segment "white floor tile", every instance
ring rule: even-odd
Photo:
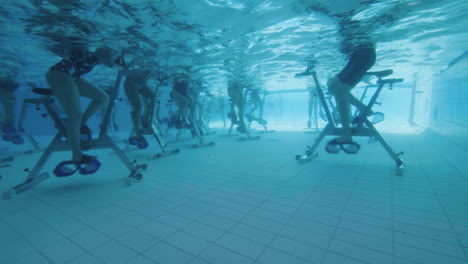
[[[207,241],[185,232],[181,231],[175,233],[166,239],[165,241],[169,244],[185,251],[195,256],[199,255],[202,252],[207,248],[209,247],[211,243]]]
[[[230,233],[250,240],[264,245],[268,245],[273,239],[276,235],[275,233],[268,232],[248,225],[241,223],[237,223],[233,228],[229,230]]]
[[[143,253],[145,256],[159,264],[184,264],[190,262],[194,256],[182,250],[175,247],[164,242],[160,242]]]
[[[193,222],[184,228],[183,231],[210,242],[214,242],[215,241],[224,234],[225,231],[216,228],[206,224],[198,222]]]
[[[253,260],[257,259],[259,255],[263,252],[265,246],[261,244],[241,237],[229,233],[225,233],[221,238],[216,241],[216,244],[220,246],[230,250],[247,257]]]
[[[103,262],[94,256],[88,253],[86,253],[66,263],[69,264],[102,264],[105,262]]]
[[[362,149],[358,155],[327,155],[319,148],[320,155],[308,163],[299,166],[294,159],[295,152],[301,152],[311,139],[311,134],[279,132],[262,136],[260,141],[237,142],[234,138],[212,137],[218,143],[212,148],[184,150],[180,154],[155,161],[148,161],[149,168],[143,181],[130,187],[122,187],[122,181],[129,173],[121,166],[108,166],[93,178],[50,179],[10,201],[0,201],[0,264],[55,263],[194,264],[248,264],[374,263],[411,264],[468,263],[468,208],[467,177],[457,164],[464,160],[463,153],[453,154],[427,150],[423,136],[406,136],[388,135],[405,148],[410,147],[405,154],[405,176],[395,176],[393,162],[378,144],[361,143]],[[146,151],[128,153],[130,158],[140,160],[146,158]],[[109,164],[115,162],[116,156],[100,155],[102,162]]]
[[[54,263],[65,263],[85,253],[85,250],[67,239],[63,239],[41,250],[42,254],[52,261]]]
[[[250,264],[254,261],[242,255],[224,248],[216,245],[212,245],[199,256],[200,258],[209,262],[209,263],[238,264]]]
[[[88,250],[88,251],[93,249],[109,241],[111,238],[104,234],[94,229],[90,228],[88,228],[88,229],[71,236],[69,239],[84,249]]]
[[[135,257],[137,256],[137,252],[136,252],[121,244],[111,240],[100,246],[90,251],[90,253],[96,257],[104,263],[113,264],[127,263]]]
[[[177,231],[177,229],[159,222],[155,221],[149,221],[137,228],[140,230],[156,238],[161,240],[166,238]]]
[[[282,264],[286,263],[303,264],[311,264],[311,262],[307,260],[301,259],[297,257],[275,249],[271,248],[267,248],[258,259],[258,263],[267,264]]]
[[[35,249],[26,241],[18,237],[16,237],[10,241],[5,242],[1,244],[0,245],[0,256],[2,256],[0,259],[0,263],[7,263],[23,257],[25,257],[34,253]]]
[[[334,253],[339,254],[368,263],[383,264],[393,264],[393,255],[385,253],[372,249],[336,239],[334,239],[331,243],[328,250]]]
[[[367,262],[365,262],[345,256],[331,252],[327,252],[325,258],[322,263],[323,264],[364,264]]]
[[[277,236],[270,245],[270,247],[275,249],[308,261],[311,263],[320,263],[324,256],[326,251],[325,249],[314,246],[310,244],[307,244],[297,240],[292,239],[282,236]]]
[[[134,229],[120,236],[115,239],[116,240],[127,247],[135,251],[140,253],[145,251],[160,241],[156,238],[144,232],[139,230]]]
[[[49,260],[40,254],[38,253],[32,253],[34,254],[27,255],[23,257],[21,257],[12,262],[8,262],[8,263],[17,264],[49,264],[50,262]],[[2,262],[0,261],[0,263],[4,263]]]

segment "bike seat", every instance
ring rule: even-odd
[[[51,89],[45,88],[33,88],[33,92],[37,94],[46,95],[52,95],[53,93]]]
[[[388,79],[380,80],[379,82],[384,84],[388,83],[391,84],[395,83],[402,82],[405,80],[401,78],[397,78],[399,79]]]
[[[365,75],[373,75],[380,78],[383,77],[389,76],[389,75],[393,74],[393,70],[389,69],[390,70],[386,70],[374,72],[366,72]]]

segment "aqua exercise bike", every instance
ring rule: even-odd
[[[159,112],[160,102],[159,98],[154,97],[150,99],[150,101],[145,109],[145,111],[142,116],[142,125],[141,129],[143,135],[153,136],[158,144],[162,152],[152,155],[152,159],[157,159],[171,155],[174,155],[180,153],[180,149],[179,148],[168,150],[166,149],[168,145],[165,143],[162,137],[162,133],[159,122],[157,117]],[[134,134],[134,127],[129,138],[129,143],[132,145],[136,145],[138,149],[144,149],[148,146],[137,142],[133,143],[130,142]],[[159,89],[156,89],[156,95],[158,95]]]
[[[62,119],[53,106],[54,102],[52,90],[44,88],[34,88],[33,91],[43,97],[32,99],[28,102],[35,104],[42,104],[54,122],[55,127],[59,130],[32,170],[25,169],[29,174],[24,182],[11,188],[3,193],[3,199],[10,199],[19,194],[30,189],[49,178],[49,173],[46,172],[42,173],[40,172],[52,153],[71,150],[70,144],[66,138],[64,119]],[[106,110],[98,138],[87,142],[88,149],[112,149],[122,162],[129,169],[130,173],[124,182],[127,186],[139,181],[143,178],[142,171],[147,169],[147,164],[136,164],[136,161],[131,161],[112,139],[107,133],[107,130],[115,100],[117,97],[123,75],[122,70],[119,70],[113,89],[110,94],[109,104]],[[78,172],[83,175],[95,173],[101,164],[96,160],[90,162],[84,166],[77,166],[74,168],[68,168],[73,166],[72,162],[66,161],[59,163],[54,170],[54,174],[58,177],[68,176],[72,172]]]
[[[378,78],[377,82],[378,87],[363,111],[362,111],[354,118],[352,126],[352,136],[373,137],[380,143],[394,161],[396,166],[396,171],[397,175],[403,175],[403,161],[400,157],[404,152],[395,153],[374,126],[372,122],[368,120],[368,114],[371,110],[384,86],[387,85],[392,89],[395,83],[403,82],[403,79],[383,79],[383,78],[392,74],[393,70],[383,70],[385,71],[371,72],[367,72],[366,75],[372,75]],[[324,107],[328,122],[312,146],[307,146],[307,150],[305,151],[305,155],[296,155],[295,158],[299,163],[307,162],[318,155],[316,149],[325,136],[340,136],[342,133],[342,128],[338,127],[327,104],[324,93],[318,81],[315,70],[307,73],[312,76],[316,86],[321,103]],[[355,142],[337,145],[330,142],[326,145],[325,150],[329,153],[337,153],[341,150],[348,154],[356,154],[360,148],[359,144]]]

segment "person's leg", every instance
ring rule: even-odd
[[[139,91],[142,96],[150,102],[154,99],[155,95],[155,93],[149,86],[145,84]]]
[[[237,115],[236,111],[237,103],[239,99],[237,91],[233,89],[228,89],[228,94],[231,100],[229,117],[231,118],[232,123],[238,123]]]
[[[241,91],[238,91],[238,96],[237,105],[239,113],[239,117],[241,124],[241,125],[245,126],[244,112],[245,100],[242,89]]]
[[[59,102],[68,119],[65,125],[66,129],[67,138],[71,145],[72,151],[72,160],[77,161],[81,160],[82,156],[80,141],[81,112],[80,101],[80,95],[79,90],[75,82],[70,75],[62,72],[48,72],[46,75],[47,82],[54,95]]]
[[[117,137],[116,133],[118,130],[118,126],[116,122],[115,121],[115,108],[113,108],[110,114],[108,126],[108,128],[111,132],[113,137]],[[100,118],[101,116],[101,121],[105,121],[104,120],[107,110],[107,108],[105,107],[101,107],[99,110]],[[103,89],[104,93],[105,92],[109,97],[112,89],[111,87],[109,90],[109,86],[107,89]],[[102,122],[101,124],[101,130],[102,128]]]
[[[200,111],[199,113],[199,107],[196,98],[188,97],[187,98],[189,105],[187,113],[188,120],[191,125],[191,131],[193,136],[198,138],[201,136],[199,128],[199,123],[198,123]]]
[[[336,102],[342,125],[343,131],[342,135],[336,140],[343,142],[348,141],[352,141],[352,135],[350,126],[351,116],[351,108],[350,110],[351,103],[355,104],[359,108],[364,108],[361,102],[351,94],[351,90],[361,79],[366,72],[374,65],[376,58],[375,48],[362,48],[355,51],[352,55],[349,61],[343,70],[336,76],[329,80],[328,84],[330,93],[334,95]]]
[[[177,96],[175,91],[174,90],[170,92],[170,98],[171,98],[173,103],[177,106],[177,110],[173,111],[172,115],[174,118],[175,119],[179,119],[180,115],[180,108],[177,102],[176,96]]]
[[[177,105],[178,107],[177,116],[179,119],[180,120],[186,119],[187,115],[187,110],[191,109],[190,108],[190,102],[187,97],[186,97],[182,94],[174,90],[171,93],[171,95],[174,101]]]
[[[225,113],[224,108],[220,108],[219,111],[219,113],[223,122],[223,128],[226,128],[226,124]]]
[[[85,125],[88,120],[92,116],[102,108],[107,108],[109,101],[109,97],[107,93],[86,80],[80,80],[80,83],[78,84],[79,92],[81,96],[86,97],[92,100],[85,111],[83,113],[81,121],[81,126]]]
[[[3,107],[3,119],[2,121],[5,128],[14,128],[15,124],[15,111],[16,97],[14,91],[9,91],[0,87],[0,102],[2,103]]]
[[[336,106],[341,120],[343,134],[338,138],[338,142],[347,142],[352,141],[352,135],[350,126],[351,114],[350,104],[348,100],[350,92],[353,87],[342,82],[335,75],[328,83],[329,91],[335,98],[336,102]]]
[[[196,99],[190,96],[186,96],[186,109],[184,118],[191,124],[194,124],[196,116]]]
[[[350,92],[347,96],[347,99],[351,105],[355,106],[359,111],[360,112],[364,111],[366,107],[367,106],[353,95]]]
[[[261,99],[259,94],[258,91],[254,91],[256,92],[251,92],[251,101],[253,105],[249,113],[250,116],[253,116],[255,111],[260,108],[262,103],[262,99]]]
[[[258,109],[260,105],[259,104],[258,105],[256,101],[252,101],[252,106],[249,112],[248,116],[252,116],[250,117],[254,116],[254,112]]]
[[[124,82],[124,90],[128,100],[131,107],[131,116],[135,134],[138,137],[142,135],[141,130],[141,117],[142,105],[140,97],[136,86],[129,82]]]
[[[148,123],[147,125],[151,124],[153,122],[154,114],[154,110],[155,100],[156,100],[154,91],[146,84],[138,91],[142,100],[144,104],[144,109],[143,113],[144,118],[144,122]]]
[[[227,127],[226,126],[225,113],[225,108],[224,97],[220,95],[219,95],[217,99],[218,99],[218,112],[220,115],[223,122],[223,128]]]
[[[339,81],[353,87],[359,82],[367,71],[375,64],[376,58],[376,53],[374,48],[362,48],[353,53],[349,61],[345,67],[338,75],[336,78]],[[361,112],[365,110],[366,106],[365,104],[355,97],[354,97],[350,92],[346,94],[346,99],[349,103],[353,105]],[[371,116],[372,111],[366,114]]]
[[[360,115],[363,111],[364,112],[367,107],[367,105],[366,105],[353,95],[350,92],[347,97],[347,99],[350,103],[351,104],[357,108],[359,112],[358,114]],[[370,116],[374,114],[374,112],[371,108],[366,114],[366,116]]]
[[[238,110],[239,121],[239,125],[237,128],[238,131],[242,133],[246,133],[247,132],[244,114],[244,110],[245,100],[242,89],[241,91],[240,89],[238,92],[237,106]]]

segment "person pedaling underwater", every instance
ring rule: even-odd
[[[260,96],[260,89],[256,88],[250,90],[250,102],[252,106],[248,114],[245,115],[247,119],[248,122],[256,121],[261,125],[266,125],[267,121],[259,117],[255,117],[254,112],[258,109],[260,109],[260,113],[263,110],[261,110],[263,102],[263,101],[261,97]]]
[[[174,101],[178,107],[178,110],[174,113],[173,117],[175,118],[174,124],[175,128],[179,129],[184,128],[190,128],[192,124],[190,124],[188,117],[193,106],[194,102],[189,93],[189,89],[190,89],[188,81],[184,78],[178,78],[174,80],[172,90],[170,93],[170,96]]]
[[[65,123],[67,139],[71,146],[72,155],[71,160],[62,162],[55,168],[54,172],[58,177],[69,176],[78,171],[82,174],[91,174],[96,172],[101,165],[96,156],[84,154],[81,148],[81,140],[90,140],[92,133],[86,124],[90,117],[103,107],[107,107],[109,100],[107,93],[82,77],[92,71],[96,65],[103,64],[111,69],[119,63],[119,60],[123,61],[118,52],[109,47],[103,46],[98,48],[93,52],[89,51],[86,45],[72,45],[61,54],[63,59],[48,69],[46,76],[46,80],[53,94],[60,104],[67,117],[67,122]],[[83,113],[81,112],[80,97],[81,96],[91,99],[91,101]]]
[[[216,99],[217,107],[217,111],[219,115],[220,116],[223,123],[223,128],[226,128],[225,111],[225,96],[222,95],[222,91],[220,89],[219,92],[218,90],[219,94],[215,97]]]
[[[327,145],[331,145],[343,149],[347,145],[352,147],[348,149],[348,153],[356,153],[361,146],[352,140],[352,134],[351,125],[359,123],[360,120],[351,120],[351,105],[355,106],[361,113],[365,110],[366,105],[354,96],[351,91],[361,80],[367,71],[372,68],[376,61],[376,50],[374,42],[366,34],[362,33],[358,22],[343,18],[340,22],[340,32],[343,37],[340,50],[344,54],[348,57],[348,62],[344,68],[336,75],[328,80],[327,84],[329,92],[335,97],[337,109],[339,114],[342,125],[342,134],[338,137],[328,142]],[[373,123],[381,122],[384,118],[384,114],[379,112],[374,113],[371,109],[367,116],[373,116]]]
[[[233,124],[238,124],[237,131],[241,133],[246,133],[247,131],[244,116],[244,104],[243,87],[239,81],[230,80],[228,84],[228,94],[230,98],[231,102],[231,109],[227,116],[231,119]]]
[[[0,102],[3,106],[3,117],[0,121],[0,129],[3,131],[2,140],[9,142],[11,142],[16,145],[20,145],[24,143],[24,139],[17,133],[15,126],[15,105],[17,99],[14,92],[18,89],[19,85],[12,76],[8,76],[0,78]]]
[[[145,69],[135,69],[127,71],[124,83],[124,90],[130,105],[132,109],[131,114],[135,135],[129,138],[129,143],[136,146],[141,149],[147,148],[149,144],[148,143],[143,135],[142,128],[147,128],[151,125],[148,120],[142,120],[143,103],[144,105],[144,113],[146,113],[148,109],[153,109],[154,100],[155,94],[153,90],[148,86],[147,81],[151,77],[152,71]]]

